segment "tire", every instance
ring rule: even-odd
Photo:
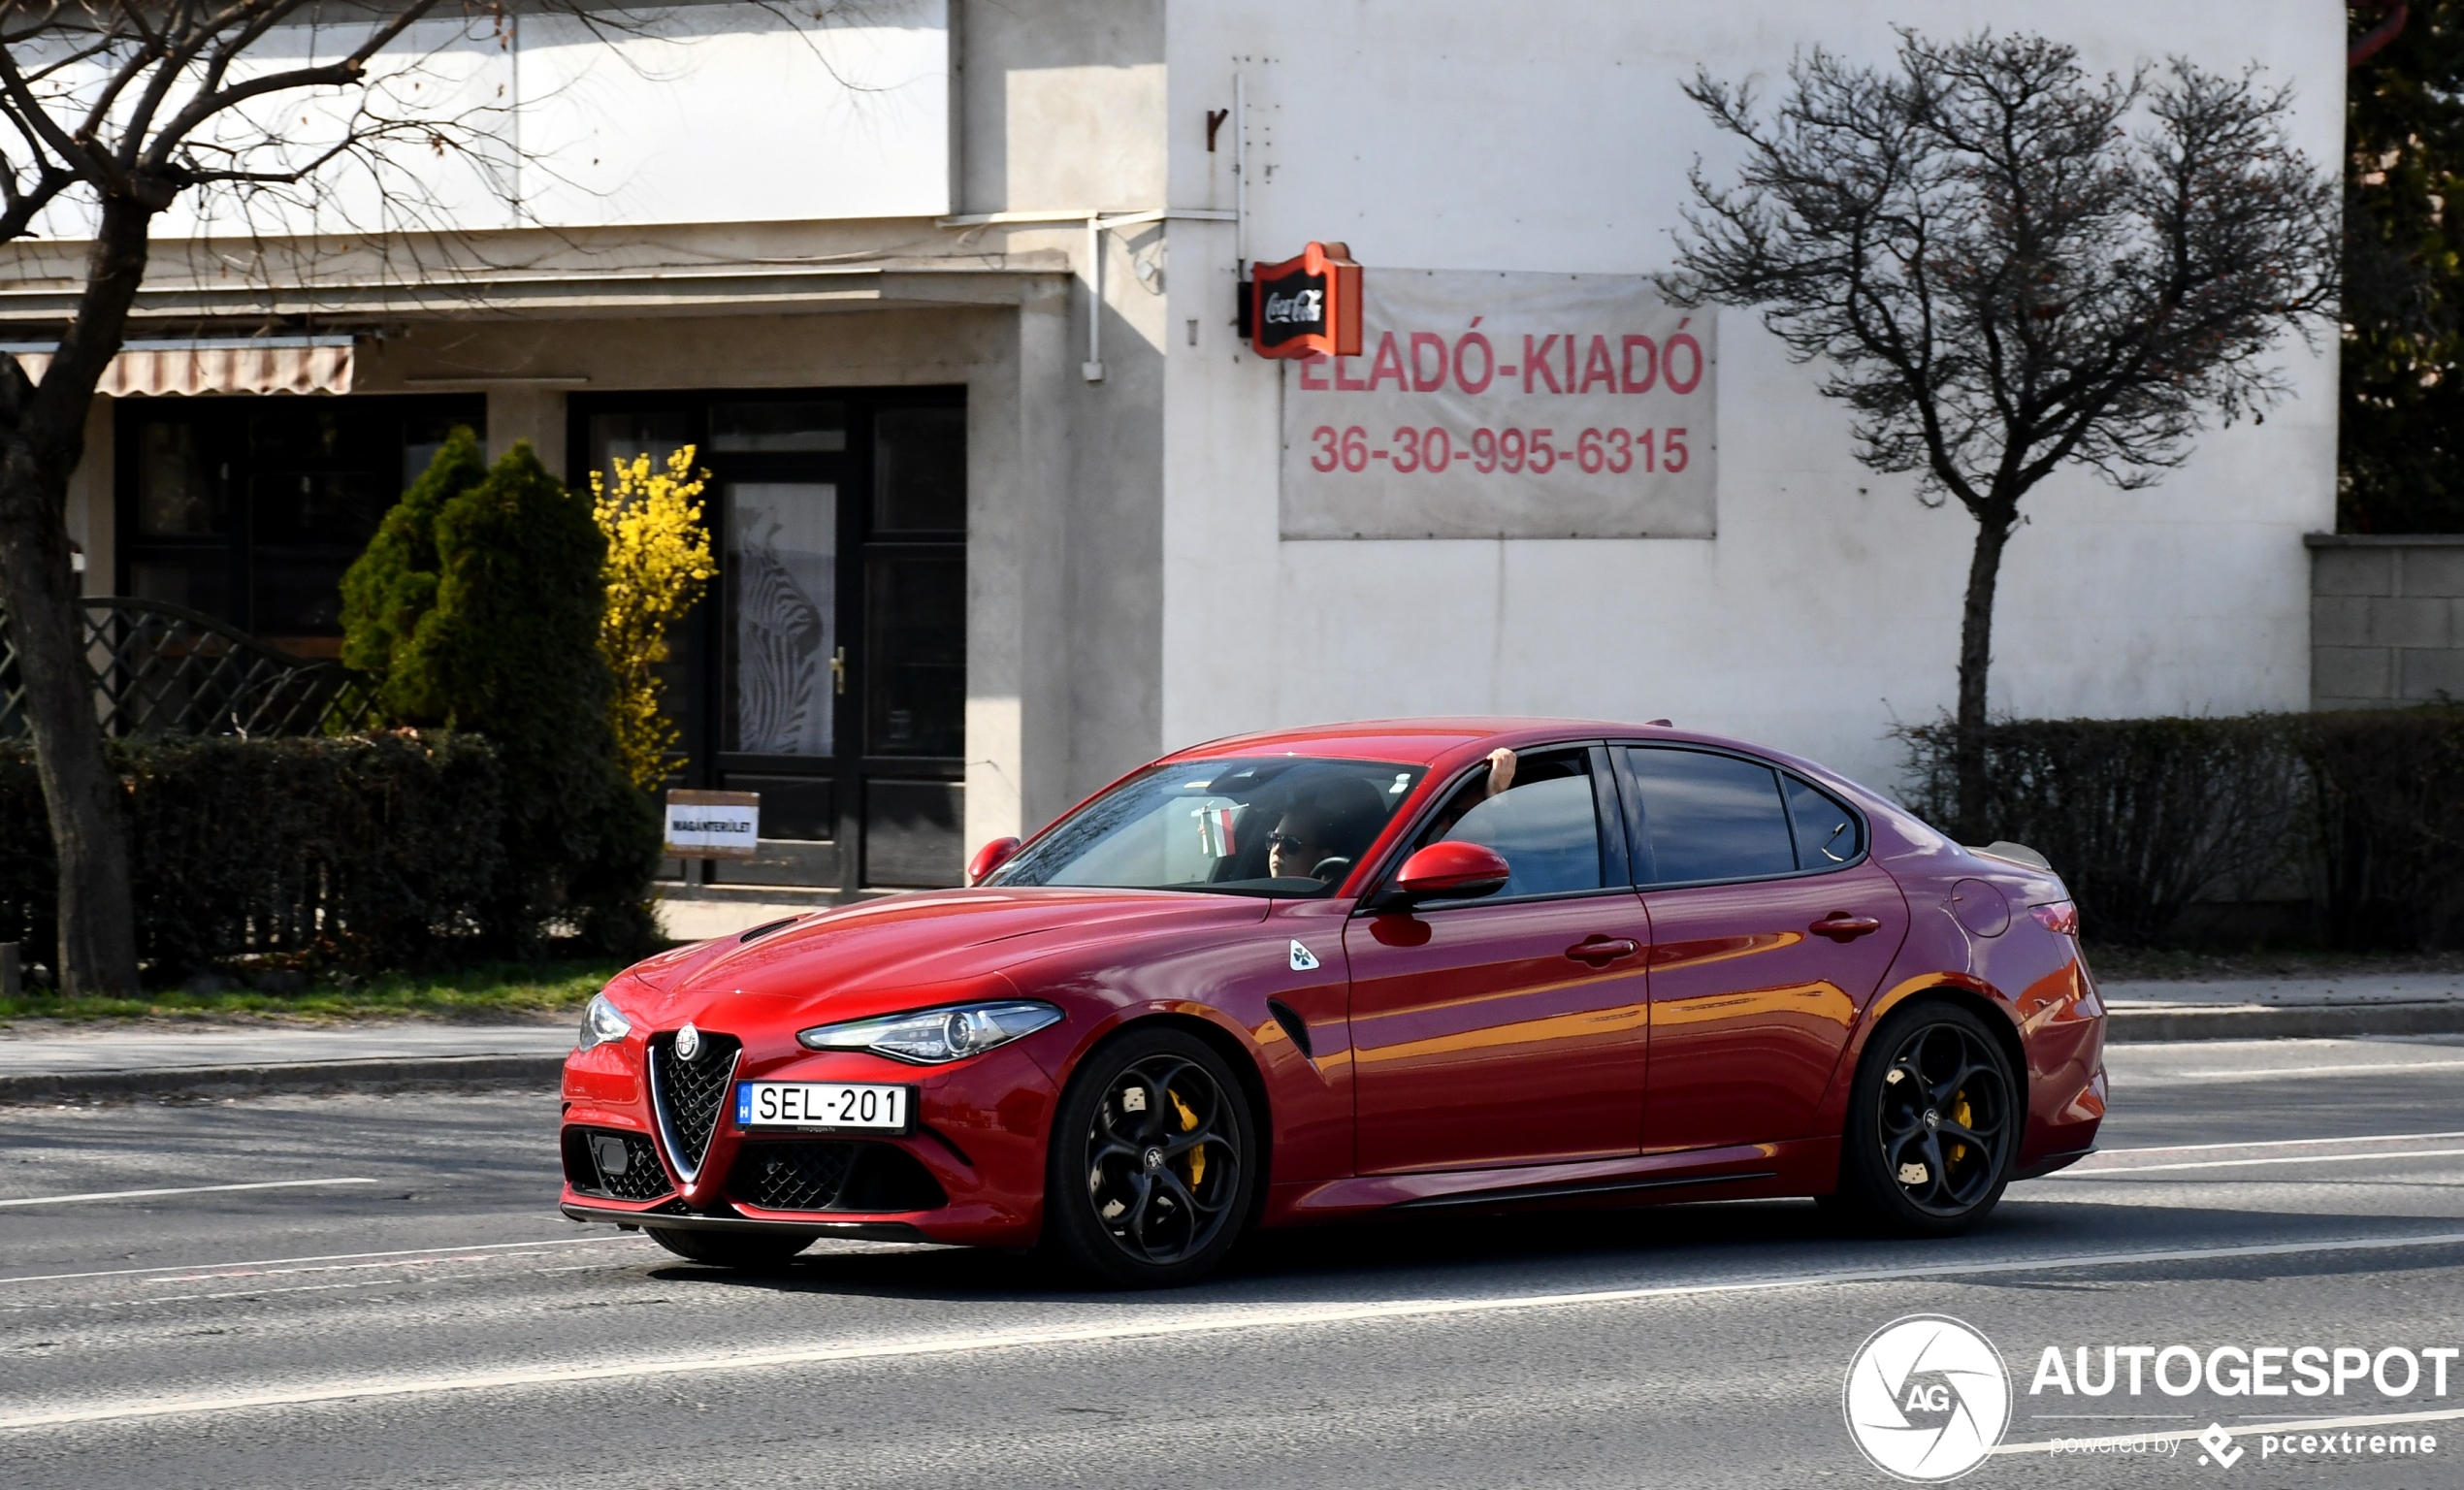
[[[1044,1247],[1078,1271],[1109,1286],[1146,1288],[1175,1286],[1194,1281],[1219,1263],[1246,1228],[1255,1191],[1256,1125],[1246,1091],[1222,1057],[1203,1040],[1179,1029],[1157,1027],[1133,1030],[1086,1057],[1063,1095],[1053,1129],[1045,1200]]]
[[[2008,1183],[2025,1115],[2008,1058],[1988,1025],[1974,1013],[1951,1003],[1925,1000],[1896,1009],[1873,1033],[1859,1068],[1842,1145],[1839,1190],[1825,1209],[1866,1228],[1901,1236],[1941,1237],[1964,1233],[1994,1210]]]
[[[678,1256],[700,1263],[750,1271],[778,1268],[810,1246],[818,1235],[813,1233],[741,1232],[645,1226],[646,1233],[661,1246]]]

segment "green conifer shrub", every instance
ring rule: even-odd
[[[607,707],[614,680],[600,647],[604,542],[588,498],[571,493],[544,468],[525,440],[473,480],[477,443],[457,437],[385,522],[359,587],[356,664],[381,671],[381,724],[435,725],[482,735],[495,746],[506,785],[503,835],[505,883],[488,919],[491,937],[510,951],[534,947],[553,923],[566,923],[595,948],[627,953],[648,945],[654,933],[646,902],[659,848],[655,809],[620,767]],[[421,534],[432,534],[433,550],[420,548]],[[432,550],[434,571],[419,567]]]

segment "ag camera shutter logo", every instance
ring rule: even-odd
[[[1843,1392],[1843,1411],[1849,1434],[1868,1460],[1886,1473],[1910,1481],[1938,1482],[1958,1478],[1982,1463],[2003,1437],[2012,1415],[2011,1378],[1999,1352],[1986,1337],[1961,1321],[1942,1315],[1914,1315],[1893,1321],[1871,1335],[1852,1357]]]

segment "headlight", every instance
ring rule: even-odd
[[[631,1023],[602,993],[593,995],[581,1018],[579,1032],[579,1049],[587,1051],[598,1045],[623,1040],[631,1031]]]
[[[1060,1009],[1041,1002],[1017,1000],[956,1006],[816,1027],[799,1032],[798,1043],[813,1050],[865,1050],[919,1064],[938,1064],[977,1054],[1054,1024],[1064,1017]]]

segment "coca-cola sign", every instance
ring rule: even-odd
[[[1310,243],[1300,255],[1282,262],[1258,266],[1247,289],[1249,299],[1246,323],[1253,348],[1262,357],[1356,356],[1360,349],[1360,267],[1349,258],[1346,244]]]

